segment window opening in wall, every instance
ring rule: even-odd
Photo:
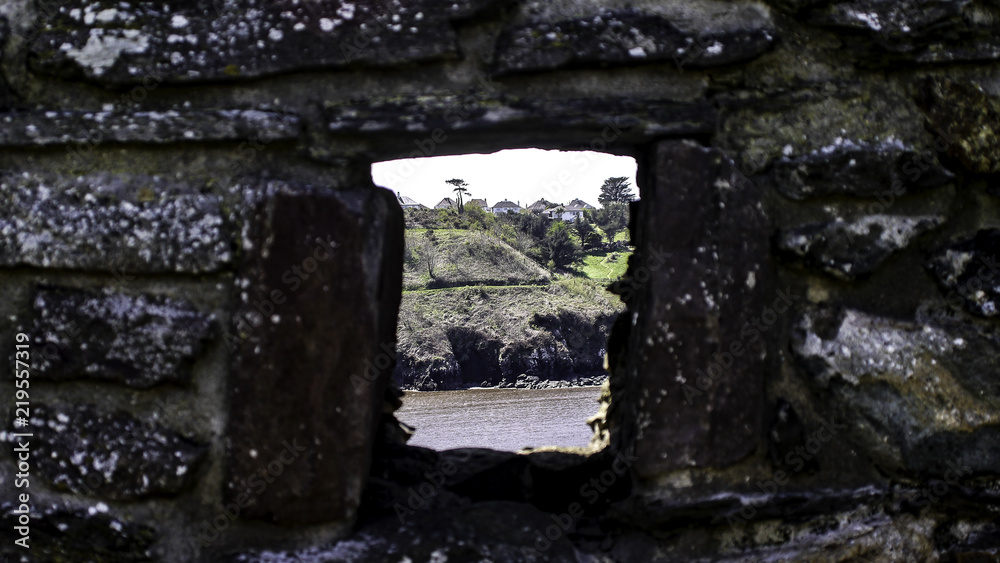
[[[585,421],[598,412],[602,386],[607,377],[604,360],[611,324],[624,305],[604,288],[624,273],[631,247],[628,238],[628,201],[637,198],[635,159],[590,151],[570,152],[519,148],[493,153],[397,160],[373,164],[373,182],[394,192],[405,214],[404,291],[399,315],[396,384],[406,391],[397,418],[416,429],[409,443],[441,450],[462,447],[480,447],[513,451],[544,446],[587,447],[592,433]]]

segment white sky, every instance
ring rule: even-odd
[[[637,197],[639,189],[635,187],[636,164],[633,158],[588,151],[569,152],[535,149],[516,149],[487,154],[477,154],[396,160],[373,164],[372,175],[375,184],[390,189],[430,207],[434,206],[444,197],[455,197],[452,186],[444,181],[455,178],[466,180],[471,198],[485,198],[490,206],[506,198],[525,207],[541,198],[564,204],[577,197],[599,208],[597,199],[604,179],[614,176],[627,176],[633,187],[633,192]]]

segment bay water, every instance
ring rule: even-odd
[[[478,447],[514,451],[527,447],[552,446],[587,446],[591,436],[591,429],[586,423],[586,419],[597,413],[599,406],[600,386],[550,389],[477,389],[431,392],[407,391],[403,398],[403,406],[396,413],[396,418],[417,429],[409,444],[440,450],[467,447]]]

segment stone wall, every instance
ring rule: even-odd
[[[492,557],[516,560],[997,560],[1000,537],[995,521],[1000,453],[1000,265],[1000,5],[994,0],[725,2],[438,0],[348,2],[236,0],[149,2],[14,0],[0,5],[0,331],[5,438],[11,444],[0,453],[4,556],[34,561],[214,561],[262,549],[307,550],[348,536],[367,507],[361,499],[384,438],[401,282],[402,215],[391,194],[371,184],[372,161],[528,147],[607,151],[638,159],[640,197],[631,226],[636,249],[626,277],[612,288],[628,305],[609,341],[611,388],[601,457],[630,460],[631,492],[597,505],[598,532],[580,532],[550,552]],[[16,335],[29,338],[29,425],[15,426]],[[14,545],[23,493],[30,493],[30,551]],[[29,489],[18,484],[19,432],[30,432]],[[462,493],[473,499],[524,475],[501,472]],[[560,199],[560,180],[543,181],[549,199]],[[556,483],[568,474],[530,466]],[[527,499],[550,513],[561,508]]]

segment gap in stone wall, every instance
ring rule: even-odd
[[[593,434],[586,420],[603,413],[602,385],[607,379],[605,356],[612,323],[625,306],[606,287],[623,275],[630,253],[627,203],[602,204],[605,180],[625,199],[636,196],[634,159],[590,151],[515,149],[491,153],[386,161],[371,166],[374,183],[391,189],[403,209],[406,224],[403,292],[399,318],[395,383],[406,392],[396,418],[417,429],[408,443],[438,449],[478,447],[512,451],[549,446],[587,449]]]

